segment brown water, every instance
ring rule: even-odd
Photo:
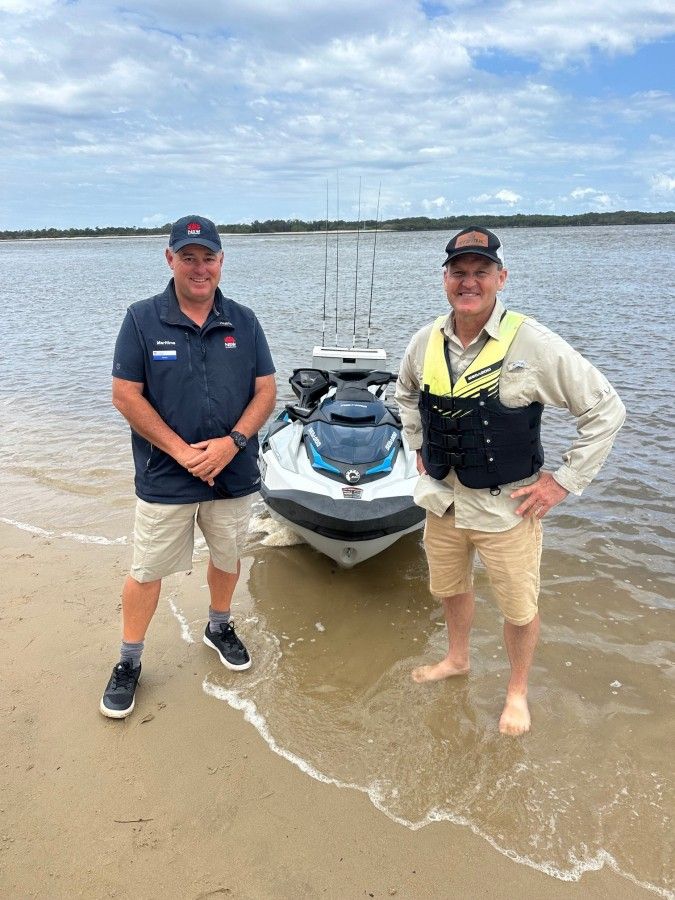
[[[386,553],[347,572],[281,532],[252,532],[247,586],[239,601],[239,618],[255,662],[250,672],[232,675],[205,658],[205,690],[243,710],[269,745],[313,777],[366,792],[382,813],[413,829],[443,818],[464,824],[511,858],[567,880],[606,864],[662,896],[672,895],[673,573],[672,355],[667,337],[673,319],[675,226],[507,231],[502,232],[511,273],[505,301],[556,329],[604,370],[628,406],[628,421],[604,470],[582,498],[570,498],[546,520],[541,596],[542,638],[531,680],[533,732],[523,740],[504,739],[496,730],[508,672],[498,615],[481,569],[477,574],[478,600],[471,677],[423,687],[410,682],[409,669],[444,654],[445,630],[440,610],[427,594],[426,569],[418,534],[405,537]],[[126,305],[166,283],[161,239],[0,243],[4,353],[0,361],[3,480],[0,520],[85,542],[128,541],[132,512],[130,457],[127,428],[108,403],[111,348]],[[286,378],[293,366],[308,363],[312,345],[321,341],[324,241],[316,236],[228,238],[224,282],[226,292],[255,308],[268,334],[278,369],[282,401],[289,398]],[[378,235],[372,345],[387,347],[394,369],[412,332],[445,308],[439,273],[445,234]],[[198,640],[206,608],[201,549],[193,576],[168,578],[164,595],[185,640]],[[340,247],[339,340],[350,341],[353,315],[353,239],[343,235]],[[562,414],[546,413],[543,439],[552,468],[574,431]],[[362,242],[358,332],[365,333],[370,264]],[[334,317],[335,283],[331,272],[327,309]]]

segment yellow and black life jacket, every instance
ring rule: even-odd
[[[482,350],[457,381],[453,385],[447,346],[442,328],[447,317],[439,317],[433,325],[425,353],[422,390],[419,401],[423,432],[422,456],[428,475],[441,480],[454,468],[462,485],[472,488],[488,488],[497,494],[500,486],[531,476],[541,468],[545,459],[540,438],[540,427],[543,405],[535,402],[525,407],[511,408],[504,406],[499,399],[499,381],[504,358],[526,315],[506,310],[500,322],[498,339],[489,338]]]

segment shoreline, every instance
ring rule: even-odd
[[[2,707],[6,748],[2,770],[3,858],[0,887],[3,896],[95,897],[131,895],[143,898],[230,896],[248,898],[396,896],[410,898],[442,898],[458,891],[469,897],[511,898],[515,891],[527,898],[636,898],[656,895],[608,869],[585,873],[579,882],[563,882],[504,857],[464,826],[442,821],[413,832],[380,813],[365,794],[312,779],[269,748],[243,714],[205,692],[204,685],[213,662],[200,643],[185,643],[165,595],[152,626],[144,659],[144,675],[134,715],[120,723],[99,715],[97,702],[117,651],[119,590],[128,562],[128,546],[80,544],[61,538],[34,534],[0,523],[5,580],[2,609],[4,652],[0,664],[6,698]],[[234,601],[245,599],[246,585],[243,577]]]
[[[83,240],[118,240],[144,238],[164,238],[168,244],[169,232],[147,234],[140,233],[134,234],[66,235],[0,237],[0,242],[60,241]],[[326,232],[321,230],[296,230],[292,231],[256,232],[219,232],[221,239],[248,237],[286,237],[316,235],[325,237]],[[349,234],[371,234],[389,232],[418,233],[416,231],[439,231],[444,229],[415,229],[407,230],[382,227],[377,229],[371,228],[357,228],[333,229],[328,231],[329,236]]]
[[[343,227],[315,228],[249,231],[228,229],[245,228],[245,223],[216,225],[221,238],[236,237],[262,237],[303,235],[314,234],[322,236],[344,234],[389,232],[410,234],[429,232],[444,232],[457,230],[473,223],[496,229],[575,228],[675,225],[675,211],[649,212],[619,210],[609,213],[584,213],[565,215],[516,214],[512,216],[468,215],[451,217],[451,221],[429,219],[425,217],[416,217],[388,220],[376,227],[359,226],[354,222],[350,222]],[[0,229],[0,242],[58,240],[78,240],[119,239],[155,237],[168,239],[169,230],[147,231],[142,227],[132,226],[87,226],[80,228],[65,229],[49,228]],[[417,227],[398,225],[399,222],[413,222],[423,218]],[[617,218],[611,221],[593,221],[596,216]],[[644,221],[638,217],[651,216],[653,220]],[[128,233],[115,233],[119,229],[125,229]],[[71,235],[69,231],[85,232]],[[268,220],[276,223],[284,220]],[[168,222],[162,229],[170,227]],[[56,233],[45,234],[46,230]],[[578,221],[585,218],[589,221]]]

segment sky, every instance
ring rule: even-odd
[[[338,216],[349,220],[360,216],[374,219],[380,192],[380,218],[426,215],[573,213],[620,210],[662,211],[675,209],[675,4],[670,0],[293,0],[145,0],[116,3],[109,0],[0,0],[0,229],[159,225],[196,212],[223,224],[275,218],[321,220]]]

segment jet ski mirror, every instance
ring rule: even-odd
[[[289,380],[292,389],[299,401],[298,406],[305,409],[310,409],[316,405],[320,399],[328,390],[330,386],[330,377],[328,372],[322,370],[309,368],[300,368],[294,370]]]

